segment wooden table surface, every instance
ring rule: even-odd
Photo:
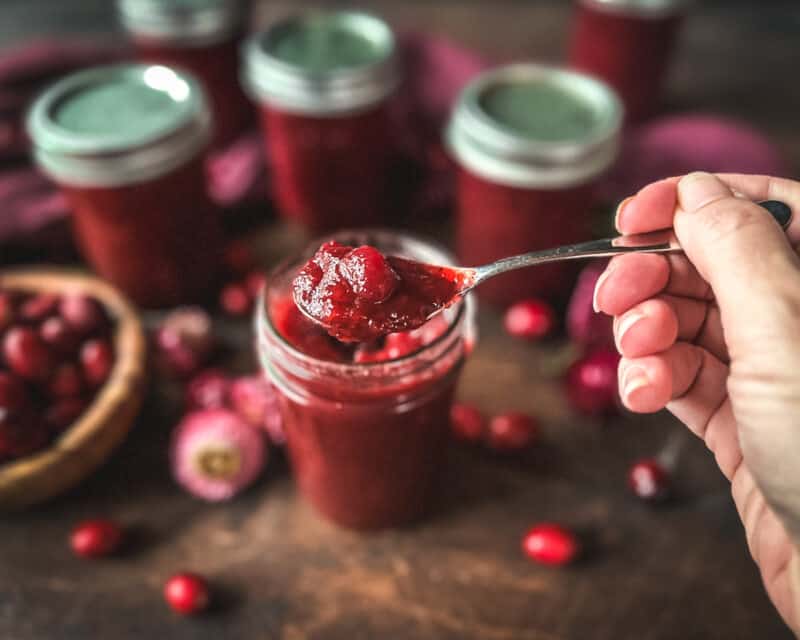
[[[538,346],[522,344],[503,335],[496,313],[482,309],[480,345],[465,370],[460,395],[490,411],[515,409],[532,412],[544,422],[545,444],[521,458],[500,458],[480,450],[454,447],[432,516],[414,528],[368,536],[356,535],[327,525],[298,497],[280,454],[257,486],[230,504],[209,507],[175,488],[169,477],[167,450],[170,428],[179,415],[168,389],[155,389],[130,439],[106,467],[74,493],[26,513],[0,518],[0,637],[4,640],[164,639],[324,639],[657,640],[718,638],[780,640],[792,638],[765,596],[725,483],[702,443],[691,438],[668,416],[624,417],[603,425],[572,415],[563,397],[558,377],[571,356],[569,347],[559,342]],[[711,3],[688,24],[667,97],[674,110],[712,110],[748,119],[770,134],[796,166],[800,166],[800,127],[795,126],[800,87],[794,78],[800,17],[795,1]],[[568,20],[568,7],[563,2],[385,2],[366,3],[399,25],[442,31],[502,59],[532,57],[556,59]],[[4,0],[0,12],[0,43],[36,30],[96,30],[108,16],[108,0]],[[541,568],[523,560],[518,542],[528,526],[540,520],[559,520],[581,531],[589,547],[584,561],[564,571]],[[65,546],[70,526],[83,517],[110,515],[133,527],[134,542],[123,557],[97,563],[75,560]],[[635,457],[662,452],[666,446],[677,454],[678,499],[663,508],[651,509],[630,498],[623,483],[627,466]],[[170,573],[185,569],[201,572],[213,580],[218,602],[211,613],[195,620],[177,619],[161,602],[161,584]],[[278,227],[261,230],[258,241],[269,261],[297,241]],[[258,18],[266,21],[295,2],[264,2]],[[247,326],[226,324],[225,331],[247,351]]]

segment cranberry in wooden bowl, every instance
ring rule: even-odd
[[[132,306],[114,288],[99,279],[69,271],[35,270],[0,272],[0,509],[16,509],[40,502],[69,489],[97,468],[126,435],[139,409],[143,397],[145,377],[145,340],[142,326]]]

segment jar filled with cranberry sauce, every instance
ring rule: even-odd
[[[165,65],[190,72],[201,82],[205,90],[212,110],[214,126],[213,147],[218,148],[230,144],[254,119],[253,108],[238,82],[239,48],[246,26],[248,4],[243,0],[117,0],[120,22],[133,40],[137,57],[142,62]]]
[[[458,166],[456,234],[459,261],[472,267],[508,256],[588,239],[596,180],[611,166],[617,156],[622,107],[612,89],[591,77],[557,68],[530,64],[505,66],[481,75],[464,89],[455,106],[446,133],[446,143]],[[566,261],[513,272],[489,280],[476,290],[486,300],[503,307],[523,298],[539,296],[557,298],[570,288],[575,267]]]
[[[371,15],[353,12],[312,12],[286,19],[250,39],[245,48],[243,82],[258,103],[271,169],[273,193],[278,209],[285,218],[296,221],[311,231],[319,231],[381,224],[391,203],[389,192],[391,168],[395,156],[389,116],[389,101],[400,80],[394,35],[386,24]]]
[[[200,300],[211,294],[215,283],[220,244],[219,217],[206,193],[204,157],[211,130],[211,117],[200,85],[188,75],[163,66],[115,65],[81,71],[56,82],[34,102],[26,125],[37,165],[58,183],[71,206],[75,237],[87,261],[102,275],[143,306],[156,307]]]
[[[278,391],[290,459],[301,492],[323,516],[342,526],[358,529],[374,529],[397,526],[413,521],[424,514],[444,457],[448,436],[449,412],[460,371],[476,340],[474,302],[468,297],[413,331],[391,334],[376,343],[343,343],[333,339],[299,310],[292,299],[292,279],[324,240],[335,240],[344,245],[373,245],[382,252],[437,264],[452,264],[451,257],[435,246],[406,235],[385,231],[344,232],[318,242],[277,268],[269,278],[265,298],[256,313],[258,352],[264,369]]]
[[[618,92],[626,109],[626,118],[632,122],[640,121],[653,113],[658,106],[666,74],[678,31],[687,9],[688,0],[580,0],[576,6],[568,58],[573,68],[590,74],[606,82]]]

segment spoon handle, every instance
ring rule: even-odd
[[[473,286],[486,279],[515,269],[558,261],[588,258],[608,257],[625,253],[667,253],[683,251],[672,229],[648,233],[629,235],[591,241],[538,251],[502,259],[490,264],[476,268]],[[768,211],[785,231],[792,218],[792,211],[784,202],[770,200],[757,203]]]

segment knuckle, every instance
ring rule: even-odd
[[[695,212],[696,219],[702,224],[706,232],[708,232],[710,241],[721,241],[756,225],[762,224],[763,214],[754,203],[733,197],[726,197],[709,202]]]

